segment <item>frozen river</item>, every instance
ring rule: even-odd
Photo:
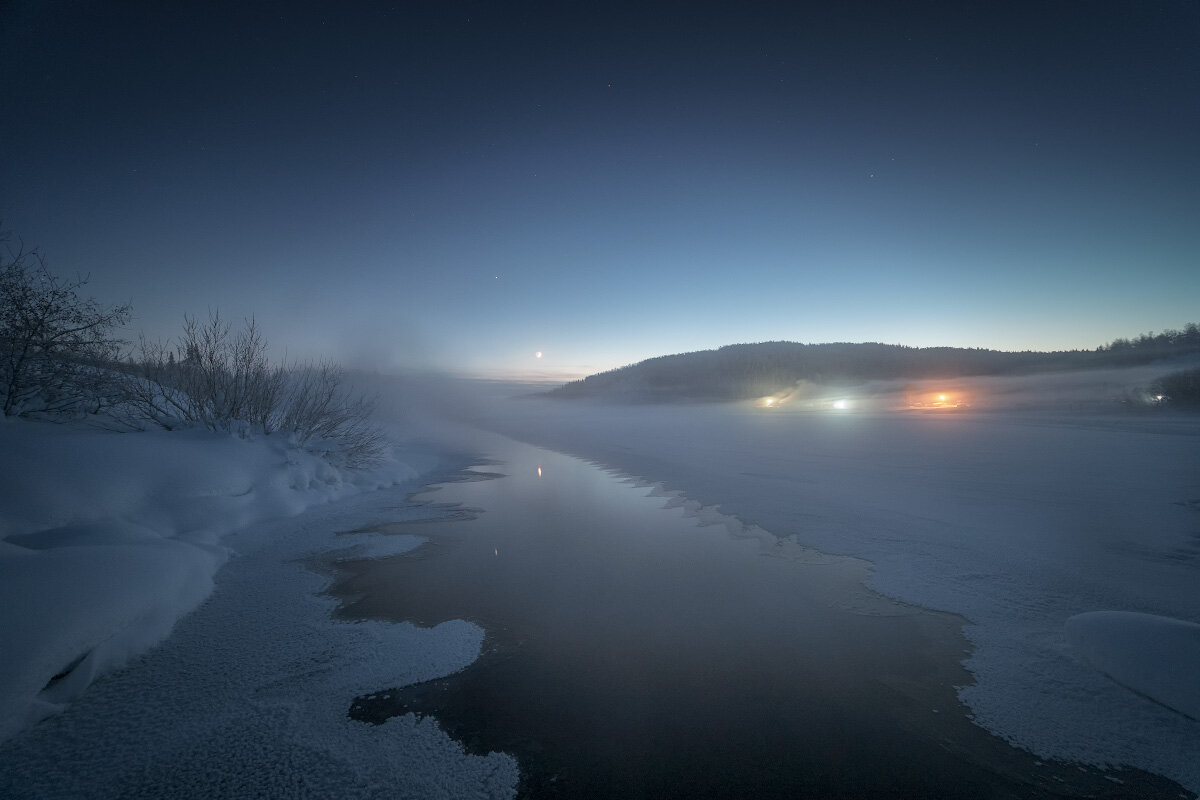
[[[127,532],[140,521],[167,535],[199,519],[218,527],[260,520],[220,539],[233,556],[215,576],[210,599],[176,622],[171,637],[96,681],[65,710],[0,745],[0,795],[7,797],[509,797],[519,784],[526,797],[595,796],[1180,797],[1200,786],[1200,729],[1195,718],[1200,552],[1200,419],[1152,414],[909,415],[805,414],[735,406],[624,407],[523,400],[489,403],[484,424],[547,450],[471,429],[422,428],[439,441],[402,447],[395,476],[477,467],[412,501],[413,482],[320,504],[297,517],[277,516],[294,501],[334,499],[307,467],[264,443],[184,437],[108,437],[11,427],[7,452],[30,480],[13,484],[8,522],[56,536],[57,497],[96,514],[95,533]],[[92,579],[118,584],[122,573],[87,567],[89,555],[163,550],[158,541],[108,536],[91,549],[11,550],[9,622],[37,620],[40,599],[89,603],[45,630],[48,642],[83,642],[71,626],[113,605]],[[169,573],[130,587],[170,624],[179,608],[150,590],[180,588]],[[46,565],[73,553],[79,569],[56,575]],[[58,697],[58,677],[43,692]]]
[[[1067,640],[1067,624],[1074,616],[1094,612],[1142,613],[1195,624],[1200,615],[1200,419],[1196,415],[1050,409],[1040,411],[916,413],[809,412],[731,404],[631,405],[495,398],[476,414],[493,429],[686,492],[688,497],[819,551],[861,557],[873,565],[868,585],[890,598],[959,615],[972,648],[965,665],[974,679],[958,692],[977,723],[1047,760],[1134,766],[1175,779],[1193,792],[1200,792],[1200,723],[1110,679]],[[1157,670],[1175,672],[1174,688],[1199,700],[1195,682],[1180,678],[1200,671],[1193,643],[1158,651],[1130,637],[1109,654],[1138,665],[1148,679]]]
[[[484,654],[462,672],[405,688],[389,687],[357,698],[351,716],[375,723],[413,712],[431,716],[472,753],[505,752],[518,758],[527,797],[954,797],[1123,796],[1179,796],[1177,787],[1133,771],[1107,774],[1039,760],[970,723],[954,688],[972,681],[961,663],[968,651],[961,618],[897,603],[865,588],[870,566],[859,559],[829,556],[558,453],[498,438],[485,447],[490,463],[426,496],[458,511],[444,521],[381,523],[375,533],[420,535],[428,543],[393,559],[341,562],[333,592],[344,600],[339,616],[434,624],[467,619],[486,630]]]

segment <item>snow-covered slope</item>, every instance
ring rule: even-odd
[[[0,741],[65,706],[99,674],[112,669],[166,637],[178,619],[201,603],[211,592],[213,575],[228,556],[221,537],[256,521],[297,514],[309,506],[368,489],[412,479],[419,473],[412,464],[391,460],[372,472],[344,473],[279,437],[242,438],[197,431],[117,433],[92,428],[8,419],[0,422],[0,654]]]

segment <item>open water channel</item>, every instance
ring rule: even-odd
[[[471,666],[445,678],[357,697],[348,713],[369,724],[407,713],[430,715],[471,753],[506,752],[520,760],[522,797],[686,798],[725,797],[966,798],[1173,795],[1171,786],[1142,773],[1106,774],[1072,765],[1043,763],[970,723],[954,689],[972,679],[960,664],[967,650],[961,618],[893,602],[865,588],[869,563],[815,552],[568,456],[498,438],[488,446],[488,461],[421,497],[452,511],[445,520],[383,524],[372,529],[383,534],[417,534],[429,541],[407,554],[384,559],[339,562],[334,587],[343,619],[407,620],[424,626],[466,618],[486,629],[485,653]]]

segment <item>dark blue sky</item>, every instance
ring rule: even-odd
[[[479,374],[586,373],[666,353],[772,339],[1051,349],[1082,347],[1200,319],[1200,9],[1196,2],[1094,2],[738,4],[415,3],[37,2],[5,0],[0,5],[0,215],[8,228],[44,249],[60,272],[89,271],[98,297],[133,301],[138,326],[153,336],[172,336],[183,314],[218,308],[233,319],[255,314],[274,344],[291,357],[330,356],[355,364],[419,364]]]

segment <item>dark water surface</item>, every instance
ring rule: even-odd
[[[827,556],[709,513],[689,515],[663,498],[572,457],[502,440],[472,479],[444,485],[426,499],[458,505],[460,512],[443,522],[383,524],[380,533],[415,533],[430,540],[405,556],[341,563],[333,592],[343,599],[342,618],[379,618],[430,625],[458,617],[475,621],[487,631],[486,651],[471,667],[443,679],[357,698],[349,714],[368,723],[407,713],[431,715],[471,752],[504,751],[520,759],[523,795],[532,798],[823,798],[1178,797],[1175,785],[1140,772],[1101,773],[1072,765],[1044,764],[970,724],[953,688],[971,680],[960,664],[967,651],[960,618],[890,602],[864,588],[870,565],[858,560]]]

